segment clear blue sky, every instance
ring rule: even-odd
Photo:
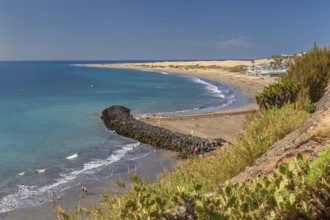
[[[320,46],[330,45],[330,1],[325,0],[196,0],[0,0],[0,60],[92,60],[171,59],[225,59],[234,58],[238,59],[255,57],[259,58],[268,57],[277,54],[290,54],[309,50],[315,41]]]

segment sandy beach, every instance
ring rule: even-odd
[[[160,126],[176,132],[195,135],[205,138],[222,138],[228,141],[233,140],[241,130],[248,117],[253,113],[259,109],[255,102],[255,96],[262,91],[265,86],[270,84],[276,82],[277,78],[268,76],[262,77],[247,75],[241,72],[236,72],[236,68],[253,65],[251,61],[229,60],[227,61],[193,61],[167,62],[137,63],[115,64],[91,64],[86,66],[101,68],[117,68],[174,73],[198,77],[227,84],[239,90],[251,100],[251,104],[220,112],[189,115],[184,115],[158,116],[145,118],[143,117],[137,117],[137,118],[153,125]],[[271,59],[264,59],[262,60],[255,60],[254,64],[270,63]]]

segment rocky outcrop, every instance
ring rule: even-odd
[[[183,134],[170,131],[170,130],[145,123],[136,119],[130,114],[130,110],[123,106],[111,106],[103,111],[101,117],[106,127],[111,130],[114,130],[117,134],[134,139],[142,143],[149,144],[155,147],[166,149],[178,152],[180,157],[184,158],[194,153],[195,146],[199,147],[199,153],[203,153],[209,151],[213,149],[217,146],[221,146],[225,141],[221,139],[211,140]]]

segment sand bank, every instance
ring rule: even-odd
[[[245,73],[235,72],[242,66],[249,66],[253,65],[252,61],[227,60],[229,61],[191,61],[169,62],[136,63],[114,64],[92,64],[86,66],[102,68],[117,68],[143,70],[151,71],[175,73],[188,75],[215,81],[227,84],[239,90],[251,100],[252,104],[233,109],[227,111],[193,115],[178,115],[163,117],[158,116],[146,118],[138,117],[139,119],[151,124],[163,127],[170,130],[186,134],[190,134],[205,138],[222,138],[229,141],[234,139],[241,130],[247,118],[259,108],[255,102],[255,96],[262,91],[265,86],[270,84],[276,82],[277,78],[271,77],[261,77],[246,75]],[[263,60],[256,60],[254,64],[270,63],[268,58]]]

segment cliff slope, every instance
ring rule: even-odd
[[[282,162],[288,161],[298,153],[301,153],[315,159],[320,151],[324,150],[328,146],[330,145],[330,84],[329,84],[326,92],[319,102],[316,105],[316,110],[310,119],[300,128],[289,134],[284,138],[274,143],[270,149],[266,153],[256,160],[252,166],[245,169],[245,171],[231,179],[234,182],[249,181],[255,177],[268,175],[272,173],[277,166]]]

